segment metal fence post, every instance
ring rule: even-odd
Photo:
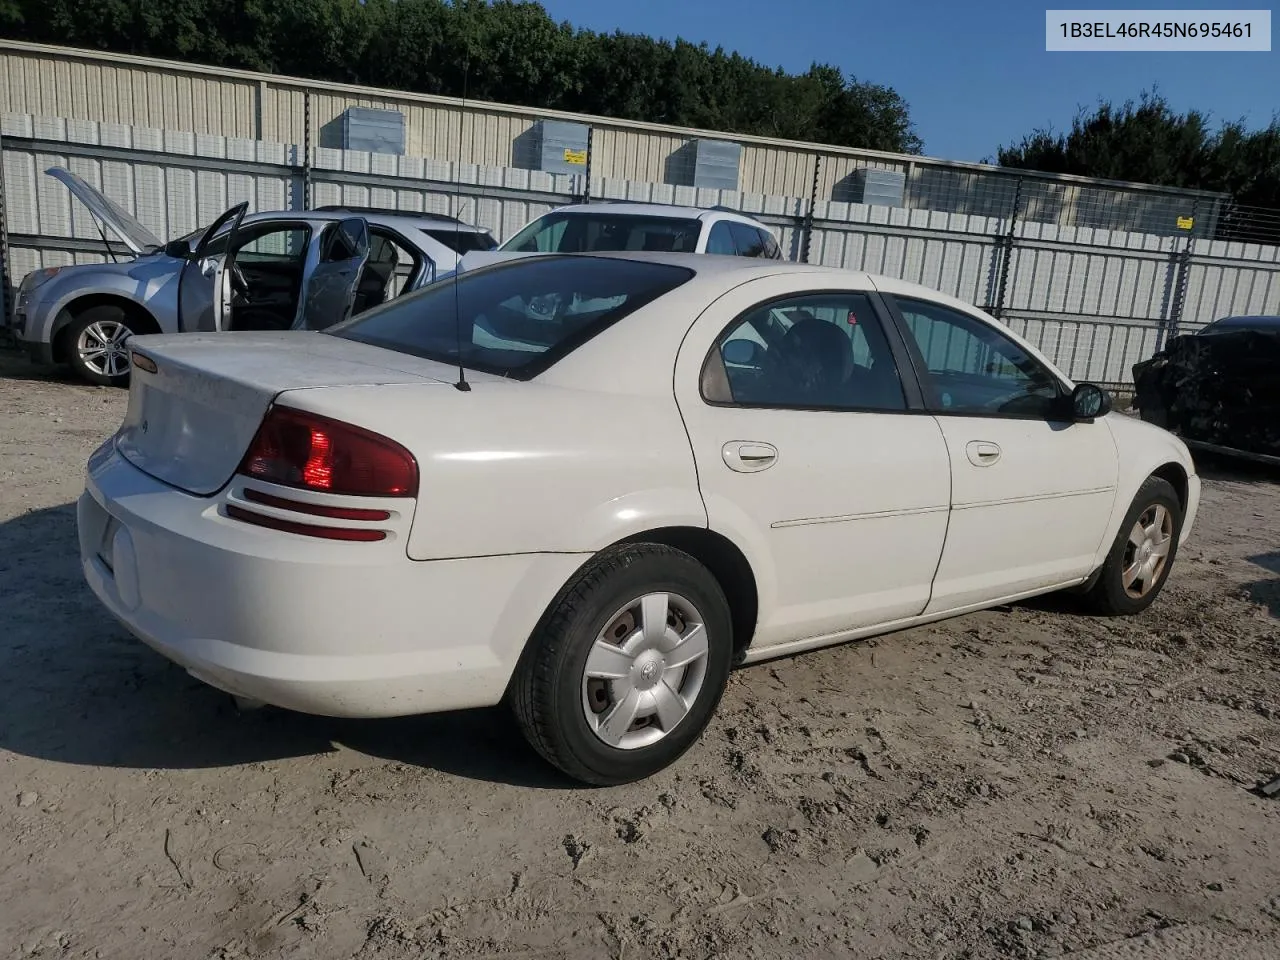
[[[310,210],[312,206],[311,141],[311,96],[310,91],[304,91],[304,138],[302,172],[304,210]]]
[[[583,176],[583,187],[581,197],[581,202],[586,203],[590,202],[591,192],[591,183],[593,152],[593,143],[594,125],[588,125],[585,169]]]
[[[802,232],[800,258],[801,262],[809,263],[813,228],[821,167],[821,154],[814,153],[814,157],[811,191],[808,206],[802,222]]]
[[[1003,319],[1003,311],[1015,240],[1015,229],[1020,206],[1023,178],[1019,176],[1016,181],[1014,198],[1005,233],[997,236],[999,254],[996,298],[992,308],[992,315],[998,319]]]
[[[1170,339],[1177,336],[1186,298],[1191,261],[1194,252],[1195,236],[1195,220],[1198,213],[1199,198],[1192,203],[1192,225],[1188,232],[1186,243],[1179,256],[1168,320],[1157,333],[1157,350],[1163,349],[1166,331]]]
[[[10,284],[9,249],[7,229],[7,209],[5,199],[4,168],[3,164],[4,154],[3,135],[0,133],[0,330],[5,331],[6,337],[13,337],[14,333],[10,325],[12,318],[10,311]]]

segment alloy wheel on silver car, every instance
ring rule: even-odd
[[[82,365],[105,377],[119,377],[129,372],[130,363],[127,342],[132,332],[126,324],[117,320],[104,319],[92,322],[80,332],[75,341],[75,350]]]

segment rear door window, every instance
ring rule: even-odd
[[[730,228],[733,234],[738,255],[746,257],[764,257],[765,245],[759,231],[750,225],[736,222],[730,222]]]
[[[739,317],[725,328],[703,367],[703,397],[711,402],[757,407],[900,411],[907,407],[895,359],[878,316],[866,293],[849,292],[801,294],[758,306]]]
[[[728,221],[721,220],[714,223],[710,231],[705,252],[708,254],[736,256],[737,250]]]
[[[782,254],[778,243],[771,233],[762,230],[761,233],[764,245],[764,251],[763,256],[770,259],[782,259]]]
[[[606,212],[592,213],[553,212],[545,215],[527,226],[512,238],[502,249],[517,252],[558,253],[582,253],[631,250],[638,251],[696,252],[702,222],[695,219]]]

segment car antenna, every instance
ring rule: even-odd
[[[468,393],[471,388],[465,377],[465,369],[463,361],[462,323],[460,313],[460,294],[458,285],[462,256],[460,252],[461,240],[461,192],[460,169],[462,161],[467,89],[469,74],[469,54],[464,63],[464,72],[460,114],[457,162],[458,168],[454,170],[455,182],[455,196],[454,200],[455,220],[454,230],[455,234],[454,251],[457,258],[452,278],[455,312],[455,332],[459,379],[454,385],[457,390]]]

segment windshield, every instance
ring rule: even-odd
[[[623,317],[681,285],[695,274],[686,268],[626,259],[559,256],[515,259],[439,281],[330,328],[324,333],[400,352],[524,380],[537,375]]]
[[[447,247],[455,253],[460,254],[476,251],[487,251],[495,249],[497,244],[493,237],[487,231],[465,230],[453,230],[445,228],[423,229],[428,236]]]
[[[501,248],[507,252],[576,253],[633,250],[696,253],[701,224],[698,219],[633,215],[609,212],[587,213],[562,211],[548,213],[529,224]]]

